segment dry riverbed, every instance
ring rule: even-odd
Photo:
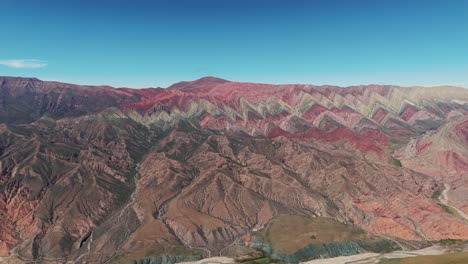
[[[439,255],[447,253],[448,248],[443,246],[432,246],[424,249],[409,251],[393,251],[395,252],[381,254],[377,253],[365,253],[349,256],[342,256],[333,258],[323,259],[317,259],[301,263],[306,264],[376,264],[385,259],[395,259],[419,256],[424,256]],[[183,262],[183,264],[227,264],[236,263],[233,258],[223,257],[214,257],[192,262]]]

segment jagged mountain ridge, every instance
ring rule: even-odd
[[[413,88],[374,85],[342,88],[330,86],[276,85],[232,82],[211,77],[176,84],[166,89],[135,89],[81,86],[20,78],[0,77],[0,151],[2,224],[0,228],[0,253],[17,259],[50,261],[73,260],[79,263],[114,261],[121,259],[137,259],[186,251],[206,256],[221,253],[229,245],[255,228],[262,228],[273,218],[282,214],[331,217],[345,223],[353,223],[375,234],[409,240],[432,240],[444,238],[467,238],[468,230],[465,220],[444,210],[432,196],[444,187],[446,179],[421,170],[418,162],[405,161],[415,156],[399,156],[404,167],[393,156],[394,150],[410,146],[414,140],[423,141],[427,132],[447,135],[452,129],[466,141],[467,89],[453,87]],[[464,180],[466,173],[466,144],[454,150],[461,163],[449,162]],[[458,194],[452,201],[464,211],[467,199]],[[437,144],[447,145],[444,140],[430,140],[438,154]]]

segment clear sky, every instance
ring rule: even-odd
[[[300,83],[346,85],[364,84],[431,85],[449,84],[468,87],[468,1],[464,0],[341,0],[305,1],[283,0],[88,0],[71,1],[59,0],[0,0],[0,75],[37,77],[46,80],[55,80],[83,84],[109,84],[114,86],[141,87],[167,86],[177,81],[194,79],[204,76],[214,76],[231,80],[273,83]]]

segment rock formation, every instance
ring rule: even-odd
[[[448,238],[468,239],[468,223],[464,218],[445,210],[437,199],[447,185],[447,196],[451,205],[468,214],[468,90],[454,87],[410,88],[381,85],[346,87],[299,85],[275,85],[232,82],[211,77],[176,84],[166,89],[159,88],[137,89],[82,86],[24,78],[0,77],[0,252],[1,260],[13,262],[39,261],[43,262],[108,263],[139,260],[143,263],[169,258],[191,258],[215,256],[244,237],[267,226],[279,215],[332,218],[344,224],[355,225],[374,235],[395,240],[424,241]]]

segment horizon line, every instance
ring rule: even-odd
[[[439,88],[443,87],[460,88],[467,89],[468,91],[468,86],[460,85],[440,84],[424,85],[402,85],[396,84],[374,83],[345,85],[325,84],[301,83],[276,83],[272,82],[250,81],[234,81],[219,77],[213,76],[204,76],[196,79],[190,80],[183,80],[175,82],[165,87],[161,86],[146,86],[148,87],[140,86],[118,86],[107,84],[87,83],[81,82],[67,81],[56,79],[52,79],[46,78],[44,79],[36,77],[18,76],[14,76],[0,75],[0,78],[34,79],[38,81],[44,82],[59,83],[63,84],[83,86],[92,87],[108,87],[116,89],[159,89],[167,89],[176,84],[183,82],[193,82],[201,80],[210,78],[214,79],[223,80],[227,82],[240,83],[262,84],[279,86],[286,85],[307,85],[319,87],[325,87],[329,86],[332,87],[347,88],[365,86],[389,86],[407,88],[413,88],[417,87],[424,88]]]

